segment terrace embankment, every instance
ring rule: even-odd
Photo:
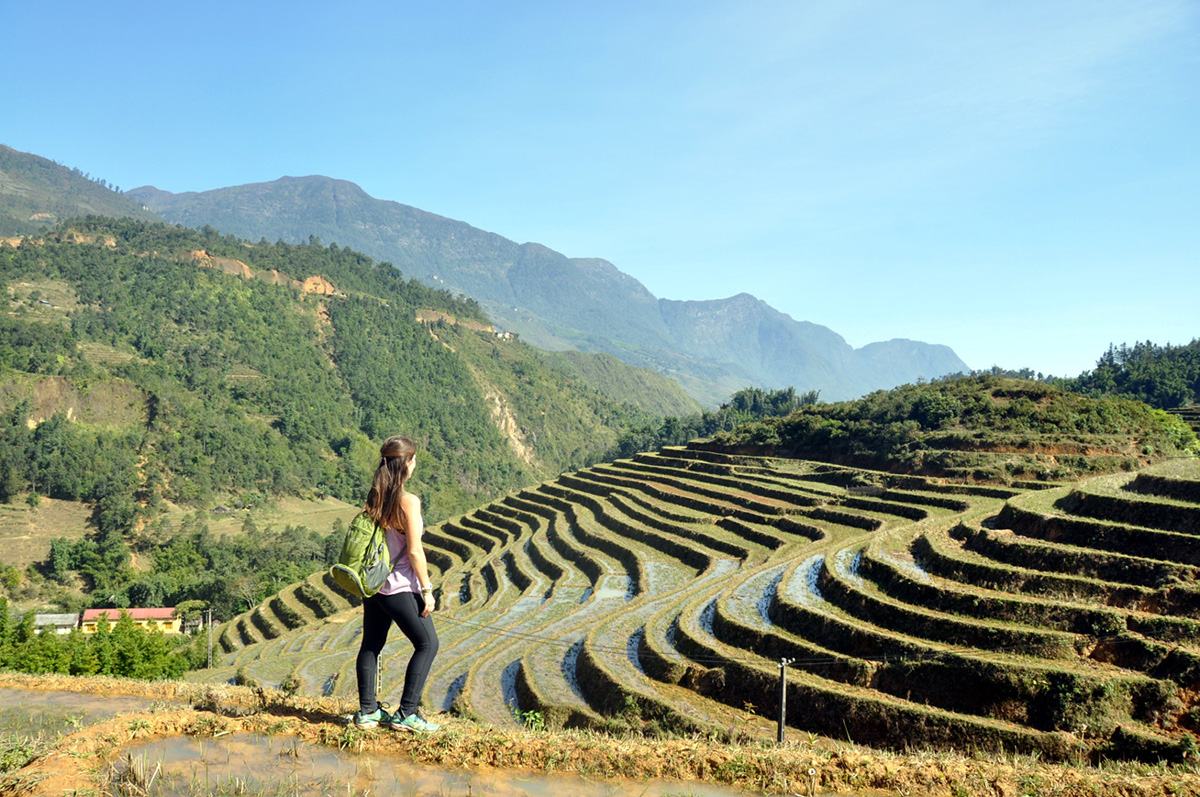
[[[710,447],[670,448],[563,476],[429,529],[426,540],[438,571],[440,650],[426,695],[427,704],[499,726],[570,727],[654,736],[685,736],[727,741],[773,739],[782,659],[792,659],[786,670],[786,728],[884,747],[1023,752],[1061,761],[1129,759],[1183,761],[1193,754],[1200,725],[1200,559],[1196,555],[1199,471],[1182,463],[1068,484],[988,485],[804,461],[723,453]],[[237,669],[269,686],[296,672],[306,693],[352,698],[358,621],[350,602],[319,576],[285,591],[220,635],[233,660],[199,679],[227,679]],[[398,693],[408,644],[398,637],[385,648],[384,690]]]
[[[144,793],[157,758],[139,755],[147,742],[174,739],[195,740],[209,749],[238,734],[260,739],[274,751],[258,782],[231,778],[225,784],[215,771],[190,782],[192,791],[221,787],[237,794],[261,787],[264,793],[318,793],[330,787],[327,779],[310,791],[292,775],[291,757],[303,757],[306,743],[321,746],[349,759],[349,769],[370,768],[384,759],[407,771],[438,765],[454,771],[465,792],[480,789],[505,795],[502,784],[532,776],[547,784],[547,793],[589,794],[579,775],[605,793],[674,794],[714,791],[715,786],[762,794],[881,797],[886,794],[952,795],[956,797],[993,797],[998,794],[1055,795],[1061,797],[1144,797],[1200,793],[1200,773],[1192,766],[1107,764],[1104,768],[1052,765],[1029,755],[974,756],[926,751],[891,753],[810,737],[781,745],[750,742],[730,745],[694,738],[648,740],[582,731],[557,731],[492,727],[449,716],[438,716],[444,727],[435,740],[382,731],[359,731],[339,721],[348,704],[340,698],[289,697],[274,691],[231,686],[0,674],[0,688],[22,691],[28,704],[39,705],[56,692],[73,691],[81,708],[122,695],[116,717],[101,704],[101,715],[56,722],[56,731],[36,738],[7,736],[1,743],[6,771],[0,773],[0,795],[49,795],[103,793]],[[434,777],[425,788],[444,789],[447,779]],[[348,776],[336,780],[342,790],[352,781]],[[353,783],[380,785],[376,777]],[[25,728],[30,711],[20,719]]]

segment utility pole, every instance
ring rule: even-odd
[[[777,742],[781,744],[785,741],[786,697],[786,668],[795,661],[787,658],[781,658],[779,662],[780,673],[778,691],[778,719]]]
[[[206,623],[207,643],[208,651],[207,666],[210,670],[213,666],[212,643],[212,610],[210,608],[206,610]]]

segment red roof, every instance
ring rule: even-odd
[[[122,612],[128,613],[133,620],[170,620],[174,619],[175,608],[132,608],[126,609],[106,608],[88,609],[83,612],[82,622],[96,621],[102,616],[106,616],[110,622],[116,622],[120,617]]]

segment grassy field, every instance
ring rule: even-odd
[[[8,504],[0,504],[0,565],[11,565],[23,570],[29,565],[47,560],[51,540],[56,538],[79,539],[93,531],[90,521],[93,509],[85,504],[42,497],[35,509],[20,497]],[[199,514],[201,522],[216,536],[244,534],[248,519],[259,529],[301,526],[326,534],[336,522],[346,526],[360,509],[333,498],[312,500],[290,497],[257,508],[225,511],[197,510],[168,505],[165,516],[172,526],[178,528],[185,518]]]
[[[91,508],[80,503],[43,498],[35,509],[22,500],[7,504],[0,504],[0,564],[12,565],[22,569],[32,563],[44,560],[49,552],[50,540],[57,537],[79,539],[87,533]]]
[[[334,498],[310,499],[287,497],[257,508],[222,511],[211,509],[202,513],[203,521],[214,535],[219,536],[242,534],[248,517],[257,528],[295,526],[303,526],[323,533],[328,532],[336,521],[345,526],[361,509]],[[170,505],[164,516],[177,528],[184,518],[195,513],[195,509]],[[228,507],[219,498],[214,501],[214,507]]]

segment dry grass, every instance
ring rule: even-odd
[[[222,513],[208,511],[203,513],[203,521],[215,536],[242,535],[247,516],[252,520],[256,528],[273,527],[279,529],[289,526],[303,526],[322,533],[328,532],[335,520],[345,525],[359,512],[360,508],[331,497],[322,499],[308,499],[296,497],[287,497],[274,500],[272,504],[248,510],[238,510]],[[173,526],[178,527],[185,517],[194,513],[194,508],[169,505],[164,515]],[[217,506],[233,504],[223,504],[218,497],[213,505]]]
[[[32,508],[19,498],[9,504],[0,504],[0,564],[12,565],[22,569],[31,563],[44,561],[49,553],[50,540],[60,536],[73,540],[84,537],[91,529],[88,523],[93,508],[86,504],[42,497],[38,508]],[[293,526],[304,526],[323,533],[328,532],[335,519],[346,525],[360,509],[333,498],[311,500],[293,497],[279,500],[273,505],[252,510],[242,510],[225,513],[204,512],[203,521],[215,535],[241,535],[247,515],[251,518],[257,528]],[[195,510],[171,505],[164,516],[177,528],[182,520]]]
[[[135,696],[192,703],[191,709],[174,706],[116,717],[65,736],[23,768],[0,780],[0,794],[58,794],[95,788],[98,776],[136,739],[177,735],[211,737],[240,732],[288,735],[352,752],[404,752],[418,762],[443,766],[571,773],[594,778],[641,780],[663,778],[719,783],[767,794],[879,793],[994,797],[998,795],[1123,796],[1200,794],[1200,773],[1195,766],[1106,765],[1099,768],[1082,765],[1045,765],[1029,757],[980,757],[928,752],[889,754],[792,732],[789,744],[718,745],[702,739],[645,740],[639,737],[619,738],[587,732],[547,732],[487,727],[454,717],[438,717],[444,729],[429,737],[418,738],[381,731],[360,731],[339,721],[348,706],[335,698],[286,698],[278,692],[174,682],[149,683],[111,679],[0,674],[0,687]]]
[[[57,537],[76,539],[83,537],[88,531],[87,522],[92,509],[82,503],[43,498],[36,509],[19,499],[9,504],[0,504],[0,564],[12,565],[22,569],[32,563],[45,560],[49,554],[50,540]]]
[[[45,322],[56,323],[68,327],[70,323],[70,313],[80,305],[71,285],[64,280],[46,279],[11,283],[8,288],[10,310],[24,311],[28,313],[30,318]],[[36,301],[30,296],[37,296]]]
[[[71,421],[87,425],[92,428],[118,431],[143,428],[146,422],[146,397],[138,387],[121,379],[105,379],[91,380],[83,388],[62,376],[29,375],[10,372],[0,386],[0,404],[11,407],[23,400],[30,400],[30,423],[37,423],[61,412]]]

